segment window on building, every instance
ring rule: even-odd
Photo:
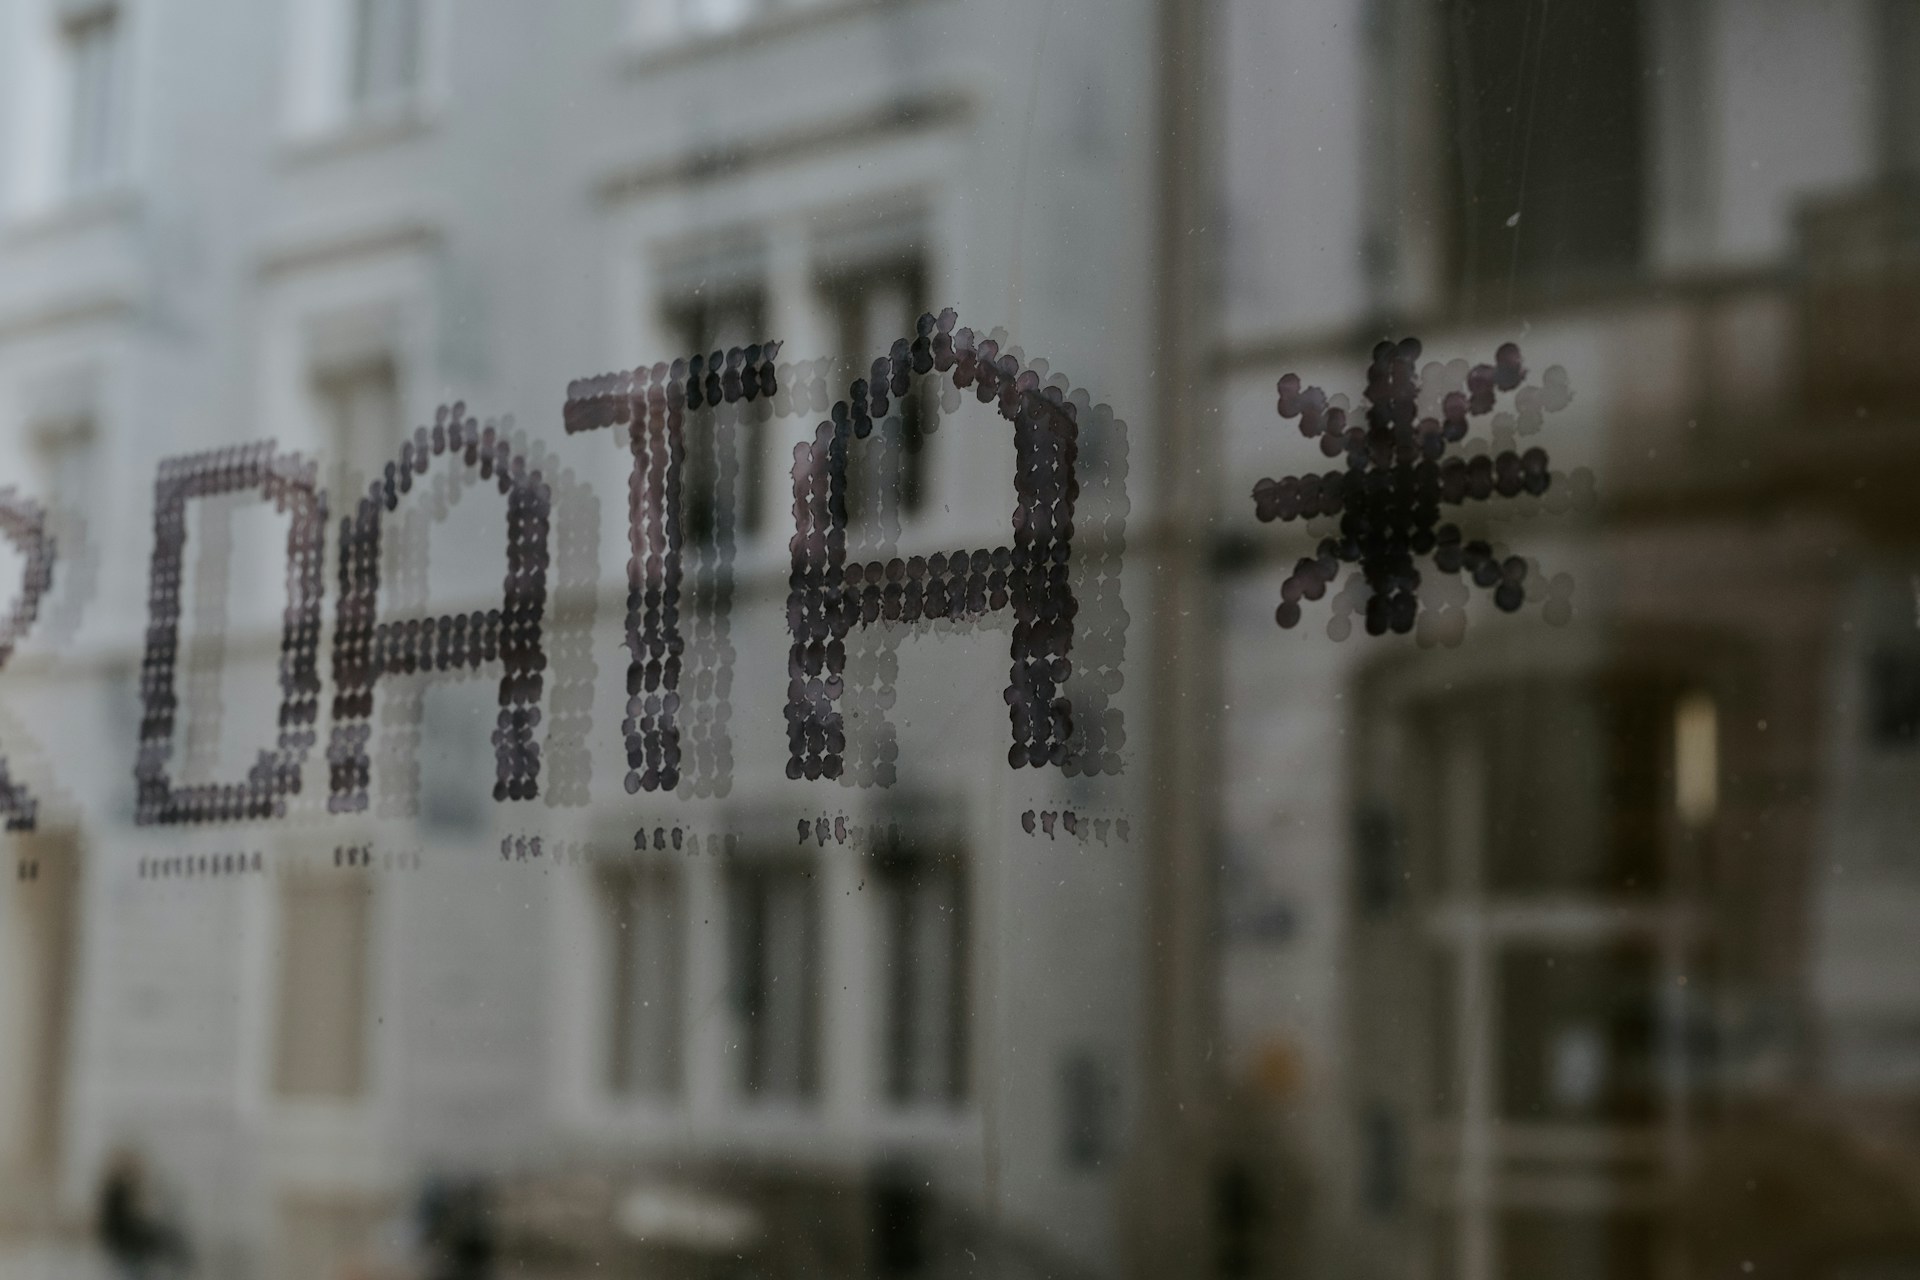
[[[48,1208],[47,1195],[58,1179],[62,1121],[69,1072],[66,1053],[72,1000],[79,883],[77,842],[69,835],[16,837],[20,855],[0,900],[0,1012],[9,1030],[8,1052],[0,1062],[0,1192],[8,1211],[30,1206]]]
[[[636,0],[636,26],[641,38],[665,41],[707,35],[718,35],[741,28],[770,9],[776,0]]]
[[[359,109],[403,100],[415,94],[421,85],[425,0],[350,0],[348,86],[349,102]]]
[[[1113,1154],[1115,1148],[1118,1092],[1113,1070],[1100,1052],[1082,1045],[1063,1052],[1058,1068],[1061,1152],[1062,1164],[1069,1169],[1088,1171],[1100,1168]]]
[[[1503,1215],[1498,1230],[1498,1248],[1502,1275],[1576,1277],[1582,1280],[1621,1280],[1661,1273],[1657,1224],[1651,1215],[1597,1210],[1585,1212],[1543,1208],[1516,1209]]]
[[[1243,1280],[1260,1274],[1262,1231],[1266,1219],[1259,1180],[1247,1161],[1235,1159],[1225,1162],[1215,1173],[1213,1179],[1213,1217],[1216,1236],[1214,1275],[1221,1280]]]
[[[284,880],[281,900],[278,1013],[274,1063],[274,1091],[284,1099],[348,1101],[362,1095],[366,1089],[371,921],[370,883],[362,877],[351,874],[291,875]]]
[[[1458,995],[1461,977],[1456,953],[1446,946],[1428,946],[1423,956],[1423,1033],[1427,1050],[1426,1085],[1430,1117],[1442,1120],[1458,1116],[1464,1100],[1461,1054],[1461,1024]]]
[[[764,425],[730,414],[720,423],[711,409],[687,414],[684,429],[685,453],[682,474],[683,537],[692,545],[712,544],[728,532],[756,533],[762,525],[767,465]],[[680,350],[705,357],[766,339],[766,293],[756,285],[740,285],[720,290],[698,289],[668,307],[666,317]]]
[[[1478,891],[1498,895],[1577,892],[1642,898],[1658,892],[1670,876],[1667,829],[1674,812],[1676,687],[1658,679],[1522,681],[1480,693],[1473,701],[1434,707],[1422,718],[1422,756],[1435,764],[1417,783],[1410,823],[1426,834],[1413,851],[1417,880],[1434,892]]]
[[[91,505],[89,489],[95,466],[93,419],[80,416],[36,423],[34,429],[35,458],[41,477],[39,492],[43,504],[49,511],[84,518]]]
[[[925,271],[917,259],[906,258],[833,274],[824,289],[835,319],[838,349],[849,372],[847,381],[869,378],[873,360],[888,354],[896,340],[913,338],[915,322],[925,309]],[[889,513],[901,518],[921,511],[926,494],[924,437],[929,424],[931,380],[917,380],[907,395],[893,401],[888,415],[865,441],[850,451],[848,469],[848,511],[852,521],[872,520]],[[833,387],[835,398],[847,395],[847,386]]]
[[[766,0],[677,0],[682,25],[692,32],[718,32],[736,28],[744,24],[766,7]]]
[[[684,938],[680,876],[676,868],[663,862],[621,868],[603,879],[601,893],[612,965],[610,1034],[606,1082],[613,1093],[623,1097],[666,1098],[680,1090],[682,1043],[682,961]]]
[[[1377,803],[1364,803],[1358,806],[1354,818],[1353,842],[1357,901],[1362,910],[1370,914],[1386,913],[1396,904],[1405,888],[1405,857],[1404,840],[1389,806]]]
[[[25,417],[34,473],[33,492],[50,513],[84,519],[89,513],[92,489],[97,485],[96,417],[101,388],[98,371],[89,365],[60,371],[29,386]]]
[[[880,915],[882,1032],[885,1095],[896,1104],[949,1103],[963,1099],[967,1085],[967,921],[963,866],[958,856],[931,857],[891,851],[877,859],[875,879]]]
[[[1657,1113],[1661,1094],[1658,1059],[1656,957],[1649,947],[1621,944],[1599,949],[1570,946],[1517,946],[1502,953],[1498,963],[1499,987],[1502,1115],[1512,1121],[1605,1121],[1624,1123],[1651,1120]]]
[[[102,370],[89,362],[54,370],[26,382],[21,389],[20,418],[24,428],[26,474],[13,480],[47,512],[48,530],[56,545],[56,592],[39,613],[38,632],[45,639],[72,636],[97,586],[101,549],[94,523],[103,495],[103,451],[99,446],[99,415],[103,384]],[[19,583],[16,551],[10,544],[0,548],[0,557],[9,561],[0,581]]]
[[[491,801],[494,765],[490,741],[497,691],[484,681],[436,682],[418,691],[420,745],[413,764],[417,771],[419,816],[425,829],[438,837],[455,840],[478,837],[486,827]]]
[[[1511,1213],[1541,1194],[1547,1178],[1529,1160],[1544,1152],[1596,1186],[1626,1186],[1643,1175],[1610,1168],[1590,1144],[1604,1136],[1630,1141],[1685,1113],[1681,1103],[1699,1096],[1695,1062],[1707,1042],[1695,1037],[1686,1002],[1702,998],[1705,982],[1688,902],[1707,885],[1699,850],[1716,814],[1719,754],[1714,703],[1674,672],[1624,668],[1594,674],[1546,673],[1430,695],[1412,707],[1389,774],[1410,831],[1416,921],[1402,938],[1418,947],[1423,1003],[1425,1117],[1410,1144],[1434,1143],[1465,1164],[1484,1157],[1497,1195],[1455,1218],[1439,1215],[1429,1243],[1449,1274],[1495,1274],[1467,1261],[1498,1253],[1498,1274],[1643,1274],[1625,1253],[1618,1273],[1605,1260],[1617,1242],[1631,1254],[1645,1242],[1597,1218],[1534,1219]],[[1398,965],[1361,984],[1353,1010],[1367,1054],[1404,1044],[1405,1022],[1375,1013],[1392,983],[1409,981],[1414,971]],[[1362,1133],[1370,1152],[1378,1134]]]
[[[1688,827],[1697,830],[1706,827],[1715,817],[1719,806],[1720,758],[1718,709],[1713,697],[1695,690],[1675,702],[1673,717],[1673,800],[1676,813]]]
[[[896,1161],[883,1164],[876,1172],[869,1192],[872,1275],[879,1280],[926,1276],[933,1253],[933,1223],[935,1204],[926,1171],[910,1164]]]
[[[111,0],[64,0],[58,10],[67,92],[66,120],[67,142],[65,170],[69,189],[78,193],[101,185],[116,175],[120,158],[120,92],[123,22],[119,6]]]
[[[732,1008],[737,1022],[741,1088],[751,1096],[802,1101],[816,1095],[819,1083],[820,999],[818,989],[821,926],[818,882],[812,865],[801,860],[746,860],[728,869],[727,890]]]
[[[1880,0],[1879,44],[1881,67],[1881,112],[1885,166],[1893,174],[1920,175],[1920,5],[1911,0]]]
[[[404,428],[397,366],[391,357],[382,352],[358,352],[344,358],[317,361],[311,384],[329,442],[336,475],[341,482],[351,477],[363,484],[397,456]],[[351,492],[346,488],[336,487],[338,492]]]
[[[1920,739],[1920,650],[1910,646],[1889,646],[1872,655],[1866,667],[1866,696],[1870,739],[1875,746],[1887,750],[1910,750]]]
[[[1512,289],[1550,289],[1600,280],[1633,269],[1641,258],[1644,227],[1644,128],[1640,5],[1633,0],[1602,4],[1565,4],[1539,0],[1446,0],[1443,79],[1448,120],[1442,153],[1452,195],[1452,276],[1465,299],[1500,303]]]
[[[1367,1212],[1375,1217],[1388,1218],[1398,1214],[1405,1202],[1408,1158],[1405,1126],[1399,1114],[1391,1106],[1375,1102],[1363,1110],[1358,1127],[1361,1139],[1360,1178],[1360,1199]]]

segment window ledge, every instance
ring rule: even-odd
[[[124,180],[117,181],[66,197],[56,204],[19,213],[9,219],[3,237],[9,245],[62,236],[130,221],[138,211],[139,201],[136,190]]]
[[[828,27],[864,16],[906,9],[925,0],[816,0],[798,7],[755,16],[733,27],[709,31],[682,31],[646,36],[628,36],[621,58],[622,70],[629,75],[642,75],[721,57],[816,28]]]
[[[862,1153],[907,1145],[930,1149],[963,1150],[978,1141],[980,1113],[975,1101],[954,1105],[900,1106],[877,1100],[865,1101],[850,1115],[833,1111],[824,1097],[805,1103],[730,1096],[725,1113],[700,1113],[684,1095],[669,1099],[625,1099],[597,1091],[571,1119],[581,1132],[619,1143],[646,1146],[675,1146],[691,1150],[739,1150],[812,1155]]]
[[[428,103],[416,99],[362,108],[338,120],[288,139],[284,145],[284,158],[292,164],[318,163],[354,154],[393,146],[427,135],[437,126],[439,115]]]

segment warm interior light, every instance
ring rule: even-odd
[[[1674,714],[1674,750],[1675,806],[1682,820],[1690,826],[1701,826],[1712,820],[1717,810],[1719,761],[1716,705],[1708,694],[1695,692],[1685,695],[1676,704]]]

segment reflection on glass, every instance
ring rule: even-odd
[[[11,0],[0,38],[0,799],[39,828],[0,833],[0,1278],[415,1280],[1331,1277],[1335,1280],[1890,1280],[1920,1259],[1920,56],[1917,0],[1048,0],[628,0],[519,6],[427,0]],[[1377,638],[1329,624],[1367,607],[1363,573],[1283,630],[1274,612],[1303,557],[1373,553],[1351,507],[1262,523],[1256,478],[1366,474],[1409,529],[1429,524],[1419,462],[1385,468],[1275,418],[1278,380],[1296,371],[1364,432],[1373,344],[1412,336],[1429,402],[1510,341],[1545,399],[1497,403],[1457,452],[1546,449],[1552,485],[1442,512],[1526,575],[1510,614],[1422,559],[1414,632]],[[794,523],[829,478],[803,442],[857,420],[852,388],[950,304],[993,365],[916,378],[849,450],[844,531]],[[685,413],[678,477],[630,455],[636,380],[765,341],[781,344],[753,398]],[[164,739],[176,782],[244,779],[282,734],[311,742],[284,816],[159,823],[133,785]],[[295,544],[280,483],[214,495],[268,438],[327,489],[326,539]],[[378,595],[343,600],[341,527],[378,486]],[[1008,767],[1009,733],[1036,718],[1074,729],[1061,767]],[[1072,628],[1041,681],[1067,703],[1027,707],[1008,671]],[[58,552],[36,618],[13,615],[38,547],[34,503]],[[1015,563],[1011,525],[1048,528],[1048,563]],[[458,399],[480,428],[452,445],[432,406]],[[1060,514],[1013,505],[1035,462]],[[925,591],[981,551],[972,597]],[[287,604],[288,573],[325,589],[317,616]],[[653,520],[676,482],[683,548]],[[674,722],[679,778],[646,757]],[[329,794],[365,784],[364,813],[330,813]],[[377,692],[337,684],[378,657]]]

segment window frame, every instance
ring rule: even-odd
[[[935,477],[928,466],[931,437],[938,424],[937,377],[915,376],[907,396],[897,401],[862,447],[854,449],[848,465],[850,533],[896,520],[904,532],[933,505]],[[931,307],[931,265],[926,254],[909,244],[870,255],[818,265],[815,287],[824,311],[831,317],[834,330],[833,346],[846,375],[832,390],[834,398],[843,397],[853,381],[867,379],[873,361],[888,352],[874,347],[873,312],[882,284],[903,285],[905,321],[901,330],[882,341],[911,338],[915,321]],[[869,482],[891,480],[903,499],[890,506],[865,500]],[[884,425],[898,421],[902,429],[898,439],[883,438]],[[857,327],[867,331],[858,340],[849,336],[856,312],[862,310]],[[879,465],[898,460],[893,476],[878,475]]]
[[[80,199],[112,186],[121,177],[128,114],[125,109],[127,17],[120,0],[102,0],[96,3],[58,5],[56,38],[61,66],[62,155],[59,167],[59,187],[68,200]],[[98,102],[83,97],[83,92],[90,84],[100,92]],[[95,144],[83,148],[83,127]],[[101,60],[97,66],[85,56],[90,52]]]
[[[755,415],[710,406],[684,414],[681,517],[685,546],[705,550],[735,548],[756,543],[766,533],[777,469],[770,456],[768,424]],[[671,287],[655,303],[661,326],[674,337],[673,359],[703,356],[767,340],[774,300],[764,274],[750,266],[689,287]],[[714,413],[732,412],[733,475],[729,477]],[[751,335],[737,342],[722,335],[727,315],[752,317],[741,329]],[[731,505],[731,524],[722,519],[722,508]]]
[[[359,19],[364,5],[391,0],[294,0],[289,10],[285,56],[284,129],[295,160],[321,159],[345,150],[396,143],[431,125],[450,93],[445,47],[450,36],[451,7],[440,0],[400,0],[416,6],[414,70],[408,85],[394,92],[365,95],[356,89]]]

